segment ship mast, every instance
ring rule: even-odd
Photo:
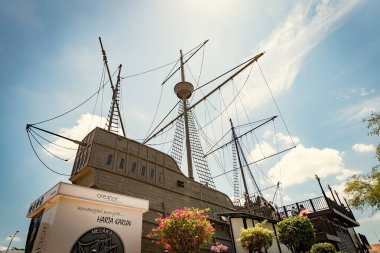
[[[99,40],[101,47],[103,56],[103,60],[106,67],[111,87],[112,91],[112,103],[110,109],[110,110],[107,121],[108,121],[107,127],[108,131],[116,132],[117,134],[118,126],[117,120],[121,121],[120,122],[121,128],[122,128],[123,136],[126,137],[125,131],[121,115],[119,106],[120,78],[121,69],[122,65],[120,64],[118,68],[118,74],[117,79],[116,86],[113,85],[112,78],[109,68],[106,53],[103,47],[103,45],[100,37],[99,36]]]
[[[182,50],[180,50],[181,75],[181,82],[180,82],[175,85],[174,90],[178,98],[182,100],[183,106],[183,113],[185,125],[185,131],[186,149],[187,157],[188,173],[188,177],[194,181],[193,170],[190,138],[189,127],[188,114],[187,99],[190,98],[194,89],[193,85],[190,83],[185,81],[184,67]]]
[[[231,128],[236,151],[237,156],[241,173],[243,181],[245,191],[244,195],[245,201],[246,206],[247,204],[248,212],[250,212],[249,204],[250,200],[249,197],[249,193],[245,176],[244,172],[243,167],[240,156],[238,140],[236,135],[234,127],[231,118],[230,120]]]

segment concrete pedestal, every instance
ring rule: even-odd
[[[29,210],[27,217],[32,218],[28,234],[26,245],[26,253],[118,253],[141,253],[142,219],[143,213],[148,211],[149,205],[149,201],[132,197],[74,185],[63,183],[59,183],[31,204]]]

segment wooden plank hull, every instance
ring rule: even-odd
[[[75,160],[70,181],[76,184],[149,200],[149,211],[143,216],[142,252],[162,252],[161,248],[145,237],[156,223],[155,218],[166,215],[175,209],[185,207],[210,208],[210,218],[216,228],[215,240],[228,246],[232,250],[232,240],[228,223],[220,220],[216,213],[230,212],[235,210],[230,198],[223,193],[189,179],[181,172],[173,158],[166,154],[142,144],[96,127],[92,132],[87,135],[83,141],[88,145],[79,147]],[[209,253],[209,247],[203,251]]]

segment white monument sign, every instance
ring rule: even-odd
[[[148,211],[149,205],[149,201],[127,196],[94,189],[65,183],[59,183],[31,204],[29,210],[27,217],[32,218],[28,234],[25,253],[141,253],[142,221],[143,213]]]

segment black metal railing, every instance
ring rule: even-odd
[[[330,207],[331,208],[336,210],[348,217],[354,220],[356,220],[353,214],[350,209],[346,207],[342,204],[343,205],[340,205],[334,201],[328,198],[326,198]]]
[[[355,218],[351,211],[347,207],[338,204],[332,200],[326,197],[322,196],[320,197],[319,197],[295,203],[290,205],[284,206],[277,209],[279,216],[280,220],[285,218],[290,217],[297,215],[302,209],[306,209],[310,211],[311,212],[317,212],[325,210],[330,210],[334,209],[338,211],[348,217],[354,220],[355,220]]]

